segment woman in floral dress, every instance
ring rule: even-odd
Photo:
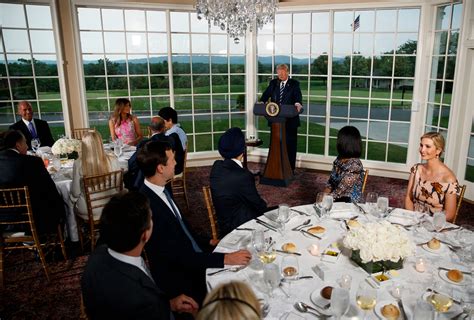
[[[142,135],[138,118],[130,113],[131,111],[131,105],[129,100],[125,98],[118,98],[115,103],[115,110],[109,122],[109,128],[111,137],[114,142],[117,139],[121,139],[124,144],[131,145],[135,145],[142,139]]]

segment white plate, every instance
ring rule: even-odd
[[[323,286],[313,291],[310,295],[310,299],[313,304],[319,312],[325,315],[329,315],[330,317],[331,313],[330,308],[326,309],[321,308],[331,302],[329,301],[331,300],[323,298],[320,293],[321,290],[329,284],[324,284]]]
[[[451,280],[447,277],[447,270],[440,269],[439,272],[439,274],[440,278],[451,284],[459,286],[464,286],[470,284],[472,280],[471,281],[471,276],[464,274],[463,275],[463,280],[460,282],[455,282]]]
[[[441,319],[450,319],[462,312],[462,308],[457,304],[453,303],[451,307],[447,312],[441,313],[439,314]],[[422,300],[423,299],[429,303],[431,304],[429,300],[428,299],[429,296],[433,294],[434,293],[429,292],[425,292],[422,296]]]
[[[440,243],[440,248],[438,249],[433,249],[429,248],[427,244],[423,244],[422,247],[425,250],[431,253],[436,254],[440,254],[444,252],[446,248],[446,245],[442,243]]]
[[[381,301],[376,303],[374,310],[375,314],[381,319],[386,319],[382,314],[381,309],[386,305],[392,304],[398,308],[399,309],[398,305],[396,301],[394,300],[383,300]],[[402,317],[400,316],[396,319],[400,319]],[[400,312],[401,315],[401,311],[399,310]]]

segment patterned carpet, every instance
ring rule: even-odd
[[[5,275],[6,281],[4,290],[0,290],[0,319],[78,319],[80,314],[80,276],[88,256],[78,256],[67,261],[62,261],[59,253],[52,256],[49,264],[52,276],[51,282],[47,282],[40,264],[31,252],[24,253],[13,253],[5,258]],[[314,202],[315,194],[323,189],[329,173],[306,169],[297,169],[295,179],[288,188],[280,188],[263,185],[256,186],[260,193],[270,206],[286,203],[292,206],[310,203]],[[207,185],[209,180],[210,167],[188,168],[187,182],[190,210],[185,214],[197,232],[204,234],[211,234],[202,192],[202,186]],[[402,207],[407,184],[406,180],[369,176],[366,191],[375,191],[389,197],[391,206]],[[464,202],[461,208],[458,224],[474,224],[474,205]],[[250,169],[263,171],[263,164],[250,163]],[[70,256],[74,256],[77,250],[69,246]]]

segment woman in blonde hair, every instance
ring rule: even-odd
[[[228,283],[218,286],[207,295],[204,301],[201,309],[197,316],[197,320],[218,320],[223,319],[246,320],[254,320],[261,319],[261,307],[259,302],[252,290],[247,284],[237,281],[233,281]]]
[[[131,104],[129,99],[123,98],[118,98],[115,103],[115,108],[114,112],[109,121],[109,128],[111,137],[114,142],[117,139],[121,139],[124,144],[135,145],[142,139],[143,135],[142,135],[138,118],[130,113],[131,111]]]
[[[74,204],[75,202],[75,210],[81,217],[87,220],[88,218],[87,204],[86,203],[84,189],[82,180],[84,176],[96,175],[108,173],[114,171],[120,170],[118,159],[113,154],[111,155],[106,154],[103,147],[102,138],[99,132],[93,131],[89,131],[83,136],[82,140],[81,153],[78,159],[74,160],[73,171],[73,178],[71,188],[71,199]],[[100,217],[100,211],[94,213],[94,220],[99,219]]]
[[[419,152],[424,163],[418,163],[412,167],[405,199],[405,208],[409,210],[422,211],[427,211],[431,216],[434,212],[445,211],[447,221],[452,221],[455,215],[456,207],[457,194],[459,186],[456,178],[453,172],[441,161],[440,157],[445,148],[445,141],[442,135],[437,132],[430,132],[424,134],[420,139]]]

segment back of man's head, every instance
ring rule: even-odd
[[[17,143],[26,138],[24,136],[21,132],[22,131],[12,130],[8,130],[0,134],[0,150],[11,149],[16,149]]]
[[[122,253],[127,252],[137,247],[140,243],[143,232],[150,228],[151,220],[151,211],[149,206],[149,202],[146,196],[137,192],[121,193],[113,197],[106,205],[103,210],[101,218],[101,230],[100,228],[101,239],[112,250]]]
[[[174,124],[178,123],[178,117],[177,113],[173,108],[169,107],[165,107],[159,110],[159,116],[165,120],[168,121],[171,119],[172,123]]]
[[[163,132],[165,128],[165,124],[163,118],[159,117],[153,117],[150,122],[149,127],[153,133],[159,133]]]
[[[137,156],[137,161],[138,165],[145,177],[151,177],[155,175],[157,166],[161,164],[165,166],[168,161],[168,157],[166,153],[167,150],[172,150],[171,146],[168,142],[160,141],[149,141],[138,151]]]

